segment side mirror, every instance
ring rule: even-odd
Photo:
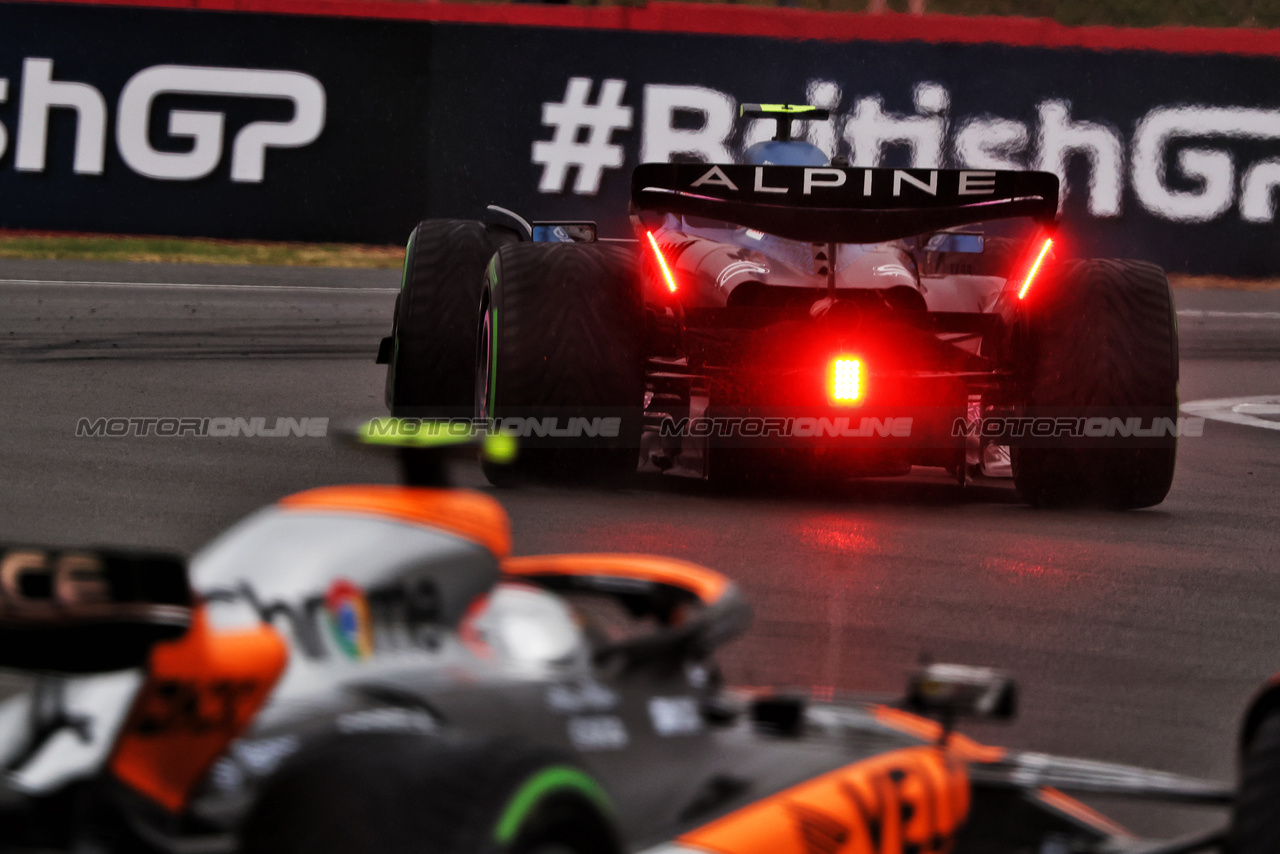
[[[192,615],[192,596],[183,558],[154,552],[96,549],[60,549],[0,544],[0,667],[73,673],[107,672],[144,665],[155,642],[177,638],[187,631]]]
[[[991,668],[949,664],[931,664],[910,677],[905,707],[920,714],[940,719],[944,727],[944,736],[958,718],[971,718],[1006,721],[1015,718],[1017,705],[1016,684],[1007,674]]]
[[[533,222],[532,227],[532,242],[571,243],[593,243],[597,241],[597,226],[595,222]]]

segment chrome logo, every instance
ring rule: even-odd
[[[361,590],[349,581],[337,579],[331,585],[323,600],[332,636],[339,647],[348,658],[355,660],[367,658],[373,651],[372,629],[367,601]]]

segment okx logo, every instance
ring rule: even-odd
[[[185,150],[165,151],[154,147],[149,132],[156,100],[165,94],[287,100],[293,106],[293,116],[287,121],[254,121],[240,128],[231,140],[230,175],[233,182],[259,183],[264,180],[267,148],[298,148],[316,141],[325,126],[326,94],[319,80],[301,72],[172,65],[158,65],[141,70],[126,82],[119,97],[115,126],[115,142],[121,158],[134,172],[157,180],[193,181],[211,174],[222,160],[226,143],[226,113],[213,110],[171,109],[167,119],[167,134],[185,144]],[[101,91],[87,83],[55,79],[52,58],[26,58],[23,64],[14,163],[18,172],[45,172],[51,110],[73,110],[76,121],[73,171],[81,175],[103,174],[109,111]],[[9,98],[9,81],[0,78],[0,104]],[[8,146],[8,131],[0,124],[0,157]]]
[[[354,584],[343,579],[336,579],[326,593],[324,601],[326,615],[334,640],[343,653],[355,661],[366,658],[373,653],[373,634],[368,604],[363,592]]]

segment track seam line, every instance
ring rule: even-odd
[[[98,287],[184,289],[293,291],[339,291],[369,293],[397,293],[399,288],[331,286],[229,284],[197,283],[145,282],[72,281],[53,280],[0,279],[0,285],[58,285],[74,287]]]
[[[1250,319],[1271,319],[1280,320],[1280,311],[1237,312],[1213,310],[1180,310],[1176,313],[1181,317],[1196,318],[1227,318]]]
[[[304,285],[231,284],[205,283],[143,282],[60,280],[16,279],[0,279],[0,286],[59,285],[73,287],[108,287],[131,288],[284,291],[298,291],[313,292],[336,291],[367,293],[398,293],[400,288],[391,287],[312,286]],[[1280,311],[1237,312],[1233,311],[1184,309],[1177,311],[1177,316],[1195,319],[1253,319],[1280,320]]]

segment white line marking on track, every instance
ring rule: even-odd
[[[1254,319],[1269,320],[1280,320],[1280,311],[1239,312],[1208,310],[1181,310],[1177,312],[1178,316],[1195,319],[1205,318]]]
[[[144,282],[80,281],[46,280],[0,279],[0,286],[9,285],[57,285],[75,287],[106,287],[129,288],[240,290],[287,291],[337,291],[367,293],[397,293],[399,288],[352,287],[348,286],[331,286],[227,284]]]
[[[396,293],[400,288],[332,286],[191,283],[51,280],[20,279],[0,279],[0,286],[57,285],[73,287],[104,287],[178,289],[297,291],[350,291],[366,293]],[[1240,312],[1190,309],[1177,311],[1178,316],[1193,319],[1210,318],[1280,320],[1280,311]]]
[[[1181,410],[1187,414],[1225,422],[1274,430],[1280,430],[1280,395],[1265,395],[1261,396],[1192,401],[1181,405]],[[1258,416],[1276,416],[1276,420]]]

